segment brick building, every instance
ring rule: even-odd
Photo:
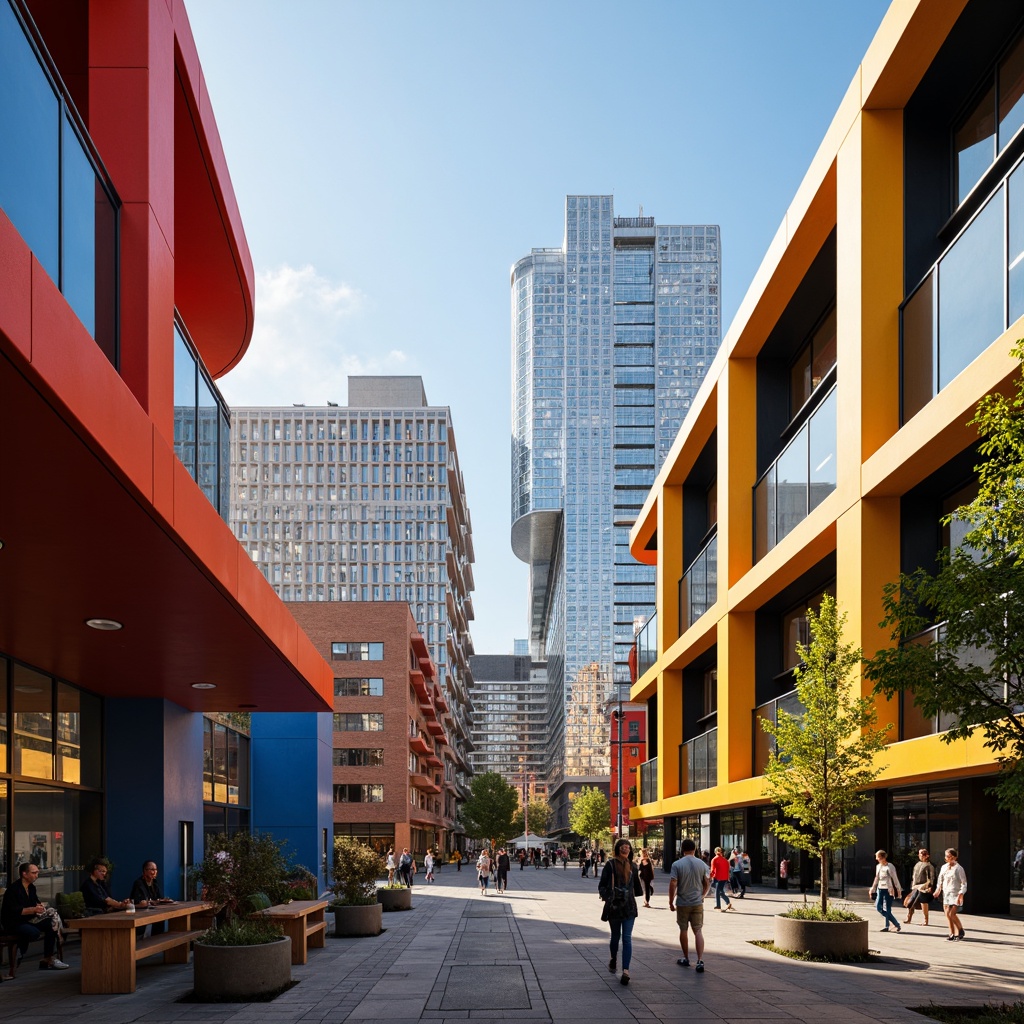
[[[332,781],[334,835],[355,837],[384,852],[391,843],[399,850],[406,845],[421,860],[428,847],[445,851],[451,849],[455,824],[456,766],[450,741],[451,713],[423,638],[407,604],[384,602],[295,602],[289,605],[299,624],[334,670],[334,703]]]

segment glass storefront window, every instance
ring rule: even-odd
[[[52,902],[57,892],[75,891],[80,887],[85,864],[89,858],[99,855],[101,842],[101,794],[19,782],[13,783],[13,865],[15,871],[19,863],[31,862],[39,865],[40,873],[36,885],[41,900]]]
[[[57,780],[98,788],[102,780],[99,744],[88,742],[89,737],[100,736],[102,711],[100,699],[64,683],[57,683]]]
[[[13,774],[43,779],[54,779],[53,711],[52,679],[15,662],[12,673],[13,715]]]

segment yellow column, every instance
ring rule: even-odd
[[[657,537],[658,553],[656,580],[656,605],[658,609],[658,645],[659,657],[680,637],[679,622],[679,588],[678,583],[683,571],[683,487],[665,484],[659,496]]]
[[[719,498],[718,523],[718,598],[724,600],[729,590],[752,566],[753,506],[751,495],[756,476],[756,359],[730,359],[718,383],[718,494]]]
[[[755,703],[755,616],[753,612],[731,612],[719,621],[718,630],[718,775],[719,785],[751,777],[752,760],[752,714]]]
[[[682,672],[678,670],[667,670],[662,674],[658,690],[658,729],[659,733],[658,792],[660,800],[680,794],[682,790],[679,769],[678,747],[682,740]]]

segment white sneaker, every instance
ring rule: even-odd
[[[58,958],[55,955],[50,961],[46,969],[55,970],[62,970],[69,969],[70,965],[62,961]]]

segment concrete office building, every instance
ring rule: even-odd
[[[472,530],[449,407],[428,405],[421,377],[349,377],[348,406],[239,407],[233,410],[231,525],[250,558],[285,602],[336,602],[346,607],[358,602],[395,601],[409,605],[435,667],[439,685],[451,709],[450,741],[456,764],[459,799],[464,799],[469,771],[471,686],[473,559]]]
[[[556,832],[567,829],[568,802],[582,784],[608,786],[610,741],[605,701],[629,683],[628,659],[637,624],[646,620],[654,605],[654,573],[629,556],[628,532],[718,347],[720,335],[720,243],[718,226],[656,225],[653,217],[615,217],[612,196],[567,196],[563,246],[536,249],[515,264],[511,273],[513,377],[512,548],[530,567],[530,639],[534,656],[547,662],[549,684],[547,776]]]
[[[968,424],[982,395],[1012,387],[1019,369],[1009,350],[1022,333],[1024,102],[1024,6],[977,0],[893,2],[828,129],[635,525],[630,543],[637,558],[657,565],[657,614],[638,639],[640,673],[631,697],[648,703],[651,727],[634,820],[665,817],[667,863],[676,842],[688,834],[705,846],[748,847],[756,878],[774,885],[784,858],[803,888],[814,884],[815,864],[786,847],[770,830],[778,811],[761,793],[768,744],[757,720],[800,711],[794,688],[795,642],[807,637],[807,610],[830,592],[847,616],[846,640],[870,655],[891,643],[883,621],[883,585],[934,560],[951,538],[941,519],[973,495],[978,437]],[[869,821],[855,846],[834,859],[830,883],[837,892],[870,884],[876,849],[885,849],[905,880],[922,844],[939,863],[944,847],[959,847],[975,912],[1024,910],[1020,872],[1011,870],[1024,833],[1024,819],[1000,810],[989,790],[998,764],[980,735],[945,745],[946,720],[925,718],[910,695],[877,703],[880,721],[893,727],[864,809]],[[855,692],[871,694],[871,682],[860,680]]]
[[[473,695],[474,712],[471,727],[473,746],[470,761],[474,773],[495,772],[522,790],[524,782],[539,796],[546,796],[547,690],[546,668],[543,662],[536,662],[528,655],[473,655],[470,664],[474,682]]]
[[[146,0],[126,4],[0,0],[0,122],[4,126],[0,192],[0,470],[5,481],[0,507],[0,887],[24,858],[40,864],[40,897],[80,887],[82,864],[102,853],[123,866],[118,891],[145,857],[157,860],[166,892],[180,898],[187,868],[201,857],[206,811],[224,827],[249,825],[245,746],[201,712],[317,712],[331,708],[331,671],[225,524],[229,417],[213,382],[244,358],[253,328],[253,269],[184,3]],[[303,829],[294,852],[324,880],[321,836],[330,823],[315,804],[320,764],[312,737],[287,779],[269,778],[269,798],[253,780],[251,809],[273,806],[276,786],[286,786]]]

